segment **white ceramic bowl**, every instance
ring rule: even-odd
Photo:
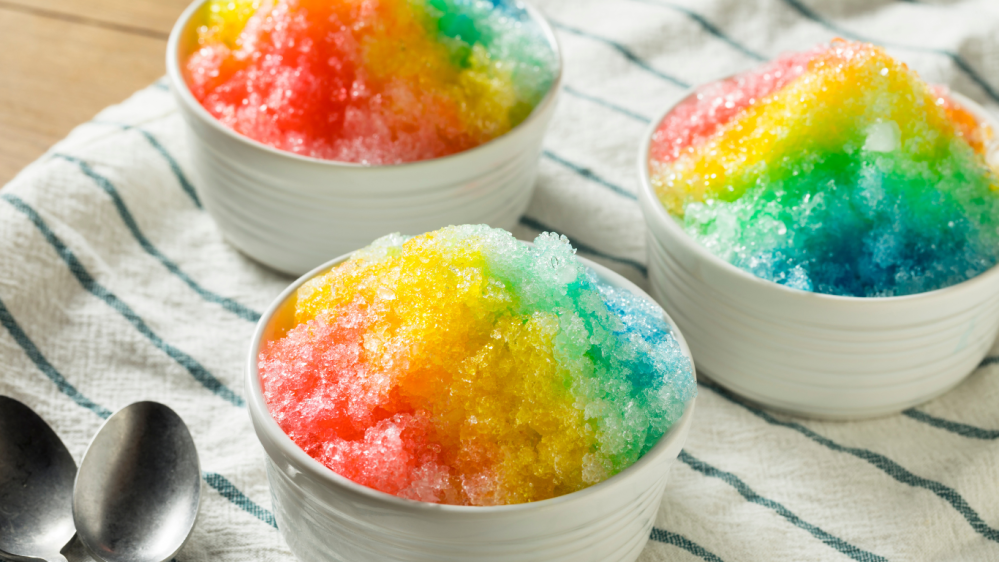
[[[652,294],[674,318],[687,339],[700,372],[738,394],[769,407],[794,414],[827,419],[855,419],[891,414],[945,393],[973,371],[991,347],[999,330],[999,266],[967,281],[935,291],[900,297],[876,298],[843,297],[796,290],[757,277],[718,258],[692,239],[660,203],[651,184],[648,158],[652,134],[673,105],[647,131],[639,152],[638,164],[641,181],[639,200],[648,228],[649,274]],[[952,94],[956,101],[999,130],[995,120],[982,108],[964,96]]]
[[[213,118],[192,95],[182,73],[183,64],[196,45],[195,15],[205,8],[207,0],[198,0],[188,7],[174,26],[168,42],[166,61],[172,92],[188,127],[199,196],[227,239],[247,255],[275,269],[299,276],[332,256],[349,252],[389,232],[416,234],[455,224],[485,224],[510,230],[526,209],[533,193],[542,138],[555,109],[561,78],[561,58],[557,41],[548,23],[535,8],[525,4],[522,8],[541,29],[557,59],[556,77],[549,91],[527,119],[505,135],[470,150],[437,159],[397,165],[370,166],[316,159],[278,150],[236,133]]]
[[[305,282],[349,258],[346,254],[305,274],[282,293],[263,315],[254,334],[247,359],[246,386],[251,420],[267,455],[267,472],[278,526],[293,553],[302,561],[378,562],[401,561],[451,562],[458,561],[631,562],[638,557],[648,540],[666,483],[670,464],[678,455],[689,431],[695,400],[690,401],[680,419],[647,454],[630,467],[603,482],[572,494],[533,503],[491,507],[441,505],[407,500],[362,486],[337,474],[306,454],[283,432],[267,411],[257,366],[261,342],[273,339],[276,328],[293,318],[295,292]],[[616,273],[579,257],[604,280],[652,301],[643,291]],[[690,352],[674,322],[665,316],[686,357]]]

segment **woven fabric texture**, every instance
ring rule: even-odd
[[[184,126],[165,81],[151,86],[84,123],[0,191],[0,391],[30,405],[52,425],[78,461],[106,416],[136,400],[154,399],[172,406],[190,426],[203,464],[204,495],[198,525],[177,561],[293,561],[274,523],[262,452],[244,405],[242,380],[249,341],[258,315],[291,280],[260,266],[229,246],[199,201]],[[890,417],[850,423],[819,422],[786,417],[744,404],[711,383],[700,383],[696,416],[685,449],[674,464],[656,524],[640,561],[999,560],[999,357],[996,350],[959,387],[931,402]],[[991,0],[946,1],[832,0],[538,0],[539,7],[550,17],[564,51],[565,79],[558,110],[544,144],[536,195],[514,234],[527,240],[544,230],[566,234],[583,254],[647,288],[645,226],[636,201],[638,144],[652,119],[690,87],[750,68],[785,51],[804,49],[839,36],[881,43],[928,81],[947,84],[994,112],[999,108],[999,4]]]

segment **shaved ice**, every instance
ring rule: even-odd
[[[657,305],[624,289],[610,286],[577,260],[567,238],[545,233],[528,246],[504,231],[483,226],[459,226],[411,238],[390,234],[298,288],[287,325],[261,347],[258,366],[269,413],[297,445],[331,470],[362,485],[412,500],[463,505],[499,505],[539,501],[580,490],[613,476],[646,454],[681,416],[696,392],[692,365]]]
[[[473,148],[502,135],[526,119],[547,93],[556,76],[557,56],[539,27],[518,3],[496,0],[211,0],[201,14],[197,47],[184,63],[185,77],[193,95],[213,117],[240,134],[280,150],[316,158],[366,164],[393,164],[441,157]]]
[[[936,290],[973,278],[999,262],[999,176],[992,164],[995,141],[993,127],[959,104],[945,88],[926,85],[911,69],[871,44],[837,40],[807,52],[785,55],[750,72],[702,87],[675,107],[656,128],[649,153],[649,175],[659,199],[690,236],[718,257],[759,277],[799,290],[854,297],[893,297]]]

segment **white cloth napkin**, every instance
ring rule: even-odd
[[[274,525],[261,450],[242,404],[242,375],[255,318],[291,280],[257,265],[230,247],[199,203],[184,128],[167,87],[159,82],[84,124],[0,191],[0,392],[25,402],[41,414],[61,436],[78,462],[104,417],[135,400],[154,399],[172,406],[189,424],[201,455],[206,491],[198,525],[177,561],[288,561],[293,559]],[[999,560],[999,375],[995,358],[988,360],[957,388],[937,400],[897,415],[863,422],[835,423],[786,418],[742,403],[713,385],[701,383],[697,414],[684,451],[673,466],[654,531],[640,560],[776,561],[809,560]],[[565,87],[544,149],[536,195],[515,234],[528,239],[545,229],[564,233],[588,256],[645,286],[645,226],[635,198],[637,146],[647,124],[688,87],[744,70],[785,51],[804,49],[838,36],[879,42],[930,81],[944,83],[995,111],[999,102],[999,4],[991,0],[925,2],[784,0],[547,0],[538,4],[554,23],[565,55]]]

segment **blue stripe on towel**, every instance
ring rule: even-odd
[[[656,69],[639,57],[627,47],[620,43],[610,39],[573,27],[558,22],[549,17],[549,20],[555,29],[600,42],[613,48],[634,64],[644,70],[664,80],[682,88],[690,88],[689,84],[681,80]]]
[[[645,265],[637,261],[608,254],[575,240],[571,240],[573,247],[580,252],[588,254],[633,267],[646,277],[648,276],[648,271]],[[527,227],[540,232],[551,232],[557,234],[563,234],[537,220],[524,215],[519,219],[519,223]]]
[[[915,420],[949,432],[957,434],[965,437],[983,440],[994,440],[999,439],[999,431],[995,430],[989,430],[932,416],[922,411],[911,408],[901,412],[901,414]]]
[[[154,135],[139,127],[125,123],[95,119],[89,122],[93,124],[107,125],[118,127],[125,131],[136,130],[140,132],[150,144],[167,162],[172,172],[183,190],[192,201],[195,206],[200,209],[203,208],[194,186],[188,179],[179,164]]]
[[[985,538],[999,543],[999,531],[986,524],[977,513],[957,491],[941,483],[915,475],[897,463],[882,455],[866,449],[843,446],[795,422],[783,421],[756,407],[744,403],[727,390],[715,384],[699,380],[699,385],[705,386],[730,402],[739,405],[770,424],[792,429],[813,441],[831,450],[848,454],[865,461],[882,471],[900,483],[930,491],[953,507],[969,524],[975,531]]]
[[[768,58],[751,50],[733,39],[723,32],[703,16],[689,9],[669,3],[655,0],[632,0],[632,1],[669,9],[683,14],[700,25],[706,31],[717,38],[728,44],[735,49],[751,58],[761,62],[768,60]]]
[[[1,299],[0,302],[0,322],[7,330],[16,342],[41,372],[47,376],[56,386],[58,390],[70,398],[79,405],[89,410],[104,419],[110,418],[111,412],[88,399],[63,377],[48,361],[16,321]]]
[[[679,547],[699,557],[708,562],[723,562],[721,558],[683,536],[669,531],[653,527],[650,538],[655,541]]]
[[[581,176],[591,181],[599,184],[622,196],[632,200],[637,200],[637,196],[629,191],[599,176],[591,170],[580,165],[567,160],[549,150],[543,150],[542,155]]]
[[[866,551],[848,543],[805,521],[778,502],[761,496],[754,491],[744,482],[733,474],[723,471],[693,457],[685,450],[681,450],[679,459],[696,471],[706,476],[720,479],[735,488],[747,501],[771,509],[794,525],[808,532],[829,546],[859,562],[887,562],[886,558]]]
[[[1,197],[29,219],[37,228],[67,265],[70,271],[86,290],[103,301],[120,314],[154,345],[173,359],[190,373],[198,382],[218,396],[239,407],[243,407],[245,403],[243,399],[225,385],[194,359],[182,351],[167,343],[151,330],[141,318],[123,301],[109,290],[100,284],[92,277],[72,251],[55,234],[48,226],[37,212],[26,203],[12,194],[4,193]]]
[[[193,185],[188,179],[181,168],[178,163],[160,142],[157,138],[147,131],[138,127],[134,127],[137,130],[143,135],[153,148],[163,156],[181,187],[198,209],[203,208],[202,204]],[[124,124],[122,127],[128,129],[133,127]]]
[[[254,502],[233,485],[230,481],[220,474],[211,472],[204,472],[203,477],[206,482],[221,495],[229,501],[260,520],[277,529],[277,523],[273,513],[265,509]]]
[[[628,109],[603,99],[591,95],[585,94],[569,86],[564,86],[562,90],[571,95],[591,102],[626,116],[632,119],[645,124],[651,123],[651,119]]]
[[[949,50],[895,44],[882,42],[856,34],[837,25],[822,17],[818,13],[807,7],[798,0],[782,0],[804,17],[817,23],[836,33],[848,38],[860,41],[875,43],[890,47],[918,52],[930,53],[948,57],[951,61],[982,89],[993,101],[999,102],[999,93],[962,58],[959,54]]]
[[[154,246],[140,230],[134,218],[112,183],[105,177],[97,173],[85,162],[75,157],[63,154],[55,154],[54,156],[76,164],[84,174],[89,177],[110,196],[121,218],[131,233],[146,253],[155,258],[171,273],[179,278],[200,296],[207,301],[220,305],[225,309],[250,322],[257,322],[261,314],[233,300],[203,288]]]
[[[994,357],[987,357],[981,361],[978,367],[979,368],[999,363],[999,356]]]

